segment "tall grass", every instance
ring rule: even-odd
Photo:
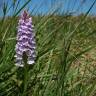
[[[26,66],[23,68],[17,68],[14,64],[14,56],[15,52],[14,50],[16,42],[16,35],[17,29],[16,29],[18,21],[18,15],[25,9],[27,5],[32,3],[32,0],[26,0],[24,4],[19,9],[19,6],[20,0],[12,0],[14,1],[11,5],[6,3],[6,0],[2,7],[3,13],[3,15],[0,21],[0,75],[0,96],[95,96],[96,94],[96,74],[95,67],[96,55],[94,54],[96,50],[95,43],[95,29],[96,31],[95,17],[89,16],[89,14],[96,2],[96,0],[94,0],[94,1],[85,14],[80,16],[76,16],[69,12],[69,5],[67,6],[67,10],[64,14],[64,9],[61,13],[60,9],[62,3],[56,4],[55,0],[51,3],[51,7],[50,9],[46,14],[42,15],[42,13],[38,15],[39,14],[33,16],[33,22],[35,26],[36,36],[36,42],[37,46],[36,53],[37,55],[35,64],[31,66]],[[12,11],[13,9],[13,15],[8,17],[7,15],[10,10]],[[76,5],[77,1],[78,0],[74,0],[74,5],[71,11],[73,12],[74,7]],[[84,2],[83,1],[80,5],[82,7]],[[75,10],[80,10],[80,6]],[[35,8],[32,9],[31,12],[34,12]],[[42,6],[43,3],[41,1],[41,6]],[[44,0],[42,1],[46,3],[46,1]],[[63,1],[67,2],[67,0]],[[36,9],[40,8],[40,5],[39,7]],[[69,1],[68,4],[70,3]]]

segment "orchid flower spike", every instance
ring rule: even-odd
[[[27,64],[34,64],[36,55],[35,49],[36,49],[35,35],[34,31],[34,27],[32,23],[32,18],[28,15],[27,11],[24,11],[21,16],[19,20],[18,26],[17,30],[18,28],[17,36],[17,40],[16,38],[17,42],[15,49],[16,53],[15,58],[16,58],[15,65],[21,67],[23,67],[24,66],[23,53],[26,53],[27,58],[28,56],[27,60]]]

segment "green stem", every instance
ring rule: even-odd
[[[22,96],[26,96],[26,92],[28,83],[28,68],[27,61],[27,57],[25,53],[24,55],[24,59],[23,57],[24,65],[24,76],[23,87],[23,91]]]
[[[28,83],[27,80],[28,82],[28,70],[26,66],[24,69],[24,83],[23,92],[22,96],[26,96],[26,92]]]

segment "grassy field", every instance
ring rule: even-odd
[[[23,7],[19,10],[14,13],[12,17],[6,17],[7,12],[6,10],[6,6],[3,7],[3,11],[4,15],[1,19],[0,22],[0,96],[96,96],[96,42],[96,17],[94,16],[90,16],[88,15],[90,11],[94,4],[91,6],[86,14],[78,15],[80,16],[64,15],[58,15],[54,14],[44,15],[33,16],[33,23],[35,27],[36,37],[36,53],[37,55],[35,64],[31,66],[31,65],[27,67],[27,71],[25,74],[25,68],[19,68],[14,65],[14,63],[15,57],[14,59],[15,50],[14,52],[16,42],[16,38],[18,22],[19,18],[18,15],[23,9],[27,4],[28,3],[27,1]],[[26,77],[27,79],[25,83],[25,81]]]

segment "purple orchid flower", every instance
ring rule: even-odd
[[[23,57],[23,53],[25,52],[28,58],[27,59],[27,64],[33,64],[35,61],[36,54],[35,51],[36,48],[35,35],[33,27],[34,27],[32,24],[32,18],[28,15],[27,11],[24,11],[19,20],[18,26],[17,39],[17,43],[15,49],[16,53],[15,58],[16,56],[16,60],[15,65],[21,67],[25,66],[24,65]]]

